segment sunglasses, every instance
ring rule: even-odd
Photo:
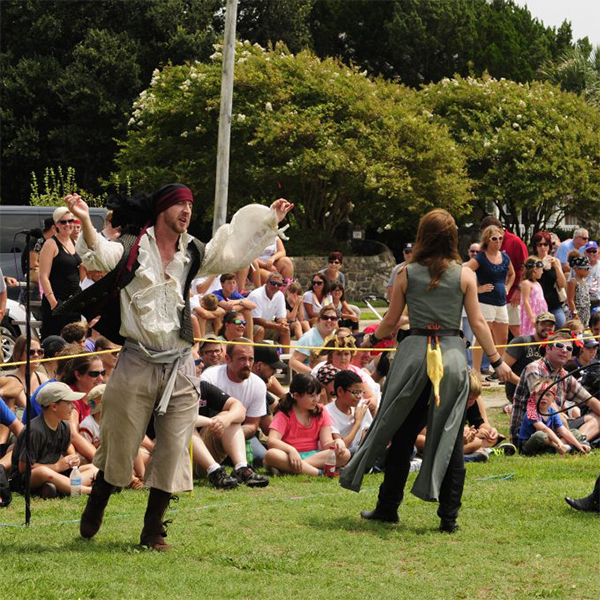
[[[585,240],[589,240],[589,237],[583,236],[578,236],[580,239]]]
[[[30,349],[29,352],[29,356],[44,356],[44,350],[40,348],[41,349]]]
[[[269,280],[268,283],[273,286],[278,287],[283,287],[285,284],[282,282],[277,282]]]
[[[554,347],[559,350],[564,349],[568,352],[572,352],[573,350],[573,346],[571,345],[565,344],[561,342],[554,342]]]
[[[495,242],[503,240],[503,236],[492,236],[490,239]]]
[[[248,323],[244,320],[240,319],[235,319],[232,323],[236,325],[242,325],[244,326]]]
[[[470,254],[476,254],[479,252],[476,250],[471,250],[470,248],[469,253]]]
[[[338,316],[328,316],[326,315],[321,317],[321,320],[326,321],[338,322],[339,318]]]
[[[71,224],[75,222],[75,219],[68,219],[64,220],[59,220],[59,223],[64,225],[69,224]]]
[[[549,245],[549,243],[545,242],[539,242],[535,245],[538,246],[543,246],[548,247]]]
[[[336,259],[334,260],[330,260],[329,263],[332,264],[340,264],[342,263],[338,260]]]
[[[312,281],[312,285],[315,286],[320,286],[324,284],[324,282],[322,281]]]
[[[537,261],[533,262],[529,262],[525,264],[526,269],[539,268],[543,267],[543,262],[541,261]]]
[[[100,376],[105,376],[106,374],[106,370],[90,370],[85,374],[92,378],[96,378]]]
[[[597,254],[595,253],[597,253],[597,249],[589,249],[584,251],[587,253]]]

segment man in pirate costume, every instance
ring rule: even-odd
[[[146,473],[146,484],[151,488],[140,543],[156,550],[169,550],[163,518],[173,493],[192,489],[193,483],[189,457],[190,441],[198,409],[198,395],[194,379],[194,363],[190,351],[193,344],[189,299],[190,282],[199,275],[235,271],[251,263],[278,234],[277,225],[294,206],[281,198],[269,208],[257,205],[246,206],[233,217],[232,222],[221,227],[206,246],[187,233],[194,200],[191,190],[180,184],[169,184],[151,195],[116,200],[113,204],[113,224],[123,226],[123,233],[118,241],[109,241],[95,231],[90,219],[88,205],[76,194],[65,198],[70,211],[82,222],[82,232],[77,243],[77,250],[87,269],[108,271],[103,279],[65,303],[89,319],[102,314],[96,328],[113,342],[123,344],[119,359],[103,397],[103,416],[101,428],[101,445],[93,461],[99,472],[81,519],[80,532],[85,539],[93,537],[101,526],[105,508],[115,488],[129,485],[135,457],[153,411],[155,415],[156,446]]]

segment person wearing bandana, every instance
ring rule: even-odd
[[[103,397],[103,416],[100,435],[101,445],[93,460],[99,471],[81,519],[80,532],[83,538],[92,538],[101,527],[104,511],[115,487],[126,487],[130,483],[133,461],[154,412],[155,450],[146,472],[146,483],[150,491],[140,543],[156,550],[169,550],[163,518],[173,493],[192,489],[193,483],[189,457],[190,441],[198,409],[194,363],[190,348],[194,344],[189,303],[189,290],[192,280],[199,275],[235,271],[251,263],[278,234],[278,224],[294,206],[282,198],[269,207],[250,205],[237,212],[230,224],[223,225],[206,246],[187,233],[194,201],[191,189],[181,184],[169,184],[153,194],[114,200],[112,224],[123,228],[118,241],[111,241],[98,234],[91,223],[88,205],[76,194],[66,196],[65,201],[73,215],[81,221],[82,231],[76,246],[86,268],[109,272],[104,278],[65,303],[68,307],[77,306],[88,319],[101,314],[96,328],[114,343],[124,345]]]

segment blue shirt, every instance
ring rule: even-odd
[[[474,257],[479,264],[476,274],[479,285],[494,284],[494,289],[489,292],[479,293],[478,298],[480,303],[498,306],[503,306],[507,304],[506,293],[506,282],[510,261],[509,255],[502,251],[502,263],[497,265],[490,262],[483,250]]]
[[[541,422],[555,432],[563,425],[563,423],[560,417],[553,408],[549,408],[547,417],[543,417],[538,414],[538,419],[534,420],[529,418],[525,415],[522,422],[519,434],[519,439],[525,442],[531,437],[536,430],[534,426],[535,422]]]
[[[0,398],[0,425],[9,426],[15,421],[16,415],[12,411],[6,404],[2,398]]]
[[[234,290],[229,298],[224,297],[223,289],[219,289],[212,292],[219,300],[219,302],[223,301],[236,300],[242,300],[245,298],[239,292],[235,291]]]
[[[568,263],[568,255],[571,251],[576,249],[573,243],[573,239],[569,239],[561,243],[559,247],[556,252],[556,257],[564,264]],[[583,255],[586,246],[585,244],[577,251]]]
[[[310,346],[315,348],[319,348],[323,346],[324,340],[316,327],[312,327],[308,332],[304,333],[298,341],[298,345],[303,346]],[[293,347],[292,350],[296,351],[303,354],[308,358],[310,355],[310,349],[298,348]]]

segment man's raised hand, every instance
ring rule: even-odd
[[[277,216],[278,222],[282,221],[285,217],[289,211],[290,211],[294,208],[293,204],[282,198],[280,198],[271,204],[271,209],[275,210]]]
[[[68,207],[70,212],[77,218],[82,221],[89,218],[89,207],[81,197],[77,194],[71,194],[66,196],[64,200]]]

